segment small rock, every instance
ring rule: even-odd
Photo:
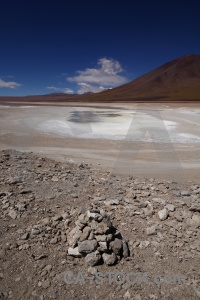
[[[50,287],[50,281],[48,279],[46,280],[44,282],[43,281],[41,285],[44,289],[48,289],[46,288]]]
[[[16,219],[17,217],[17,212],[14,210],[10,210],[8,214],[12,219]]]
[[[118,239],[116,239],[110,243],[111,248],[116,255],[120,255],[122,250],[123,246],[122,240]]]
[[[167,210],[172,212],[175,211],[175,206],[172,204],[167,204],[166,207]]]
[[[26,209],[26,205],[24,204],[18,204],[15,206],[18,211],[21,212],[25,211]]]
[[[107,236],[105,235],[96,235],[96,240],[99,242],[104,242],[108,241],[107,238]]]
[[[23,240],[27,240],[29,237],[29,233],[27,232],[28,233],[23,234],[20,239]]]
[[[91,231],[91,228],[87,226],[83,229],[83,234],[81,236],[79,240],[80,242],[86,240],[88,238]]]
[[[200,225],[200,215],[198,215],[194,214],[192,217],[190,224],[191,222],[191,225]]]
[[[45,254],[43,254],[36,256],[33,254],[32,255],[35,260],[39,260],[49,257]]]
[[[103,260],[108,266],[113,265],[114,265],[117,260],[117,257],[114,252],[111,254],[105,253],[104,252],[102,256]]]
[[[71,196],[73,198],[78,198],[78,194],[74,193],[72,193]]]
[[[145,229],[147,235],[151,235],[156,234],[157,228],[158,230],[158,225],[154,225]]]
[[[91,266],[88,268],[88,273],[92,275],[94,275],[99,271],[97,269]]]
[[[191,210],[189,211],[200,212],[200,204],[192,204],[190,208],[188,209]]]
[[[123,238],[122,242],[123,248],[123,257],[126,258],[129,256],[129,251],[127,243]]]
[[[57,215],[52,218],[54,222],[55,221],[59,221],[63,219],[62,215]]]
[[[107,248],[107,242],[99,242],[99,245],[98,250],[101,252],[107,251],[108,246]]]
[[[119,205],[119,200],[118,199],[114,199],[112,200],[108,200],[104,201],[104,204],[109,205]]]
[[[89,219],[93,219],[97,221],[101,215],[98,213],[88,211],[87,214],[87,215]]]
[[[88,217],[87,218],[85,214],[81,214],[78,218],[78,219],[80,222],[81,223],[85,225],[87,225]]]
[[[124,201],[129,204],[134,204],[134,199],[126,198],[125,197]]]
[[[52,270],[52,265],[48,265],[42,270],[49,272]]]
[[[141,241],[139,245],[140,250],[141,249],[144,249],[148,247],[150,243],[149,241]]]
[[[131,295],[129,291],[126,291],[126,292],[123,297],[125,299],[131,299]]]
[[[166,200],[159,198],[153,198],[152,201],[155,202],[159,204],[166,205]]]
[[[83,254],[87,254],[92,252],[96,250],[97,248],[97,241],[95,240],[86,240],[78,243],[78,248],[79,252]]]
[[[99,252],[97,251],[90,253],[86,255],[85,259],[85,263],[89,266],[91,266],[91,267],[96,265],[100,262],[101,258],[101,256]]]
[[[165,207],[164,209],[159,211],[158,214],[159,217],[161,221],[166,220],[168,216],[168,211]]]
[[[31,231],[32,236],[33,235],[37,235],[40,234],[40,230],[37,228],[33,228]]]
[[[60,237],[56,236],[50,240],[50,244],[56,244],[60,241]]]
[[[198,298],[200,299],[200,289],[199,289],[195,287],[193,287],[195,293]]]
[[[103,219],[102,222],[95,224],[95,226],[93,227],[95,231],[96,234],[103,234],[101,235],[106,234],[108,233],[110,229],[110,225],[106,219]]]
[[[104,210],[100,210],[100,213],[103,218],[105,218],[107,215],[105,211]]]
[[[77,227],[73,228],[70,232],[68,236],[68,241],[70,246],[75,247],[77,244],[79,240],[82,235],[82,231]]]
[[[52,177],[51,181],[54,182],[58,182],[59,180],[59,178],[54,176],[55,177]]]
[[[68,255],[76,257],[82,257],[82,255],[79,251],[77,246],[76,248],[69,247],[68,250]]]
[[[192,193],[188,190],[186,191],[181,191],[181,196],[190,196],[191,194]]]

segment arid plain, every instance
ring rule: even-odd
[[[64,105],[51,105],[45,103],[41,106],[24,103],[20,105],[0,105],[0,149],[6,149],[10,148],[22,151],[29,151],[61,161],[85,162],[107,170],[113,173],[122,173],[137,176],[186,181],[191,180],[197,182],[200,176],[200,105],[194,102],[176,103],[119,103],[113,104],[109,103],[81,104],[70,102]]]

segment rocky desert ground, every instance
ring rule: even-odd
[[[200,186],[192,183],[182,186],[175,182],[116,175],[101,171],[86,164],[59,163],[49,159],[40,157],[32,153],[22,153],[12,150],[5,150],[0,153],[1,166],[0,170],[1,228],[0,273],[1,299],[159,299],[200,299],[200,230]],[[113,247],[112,243],[123,240],[117,237],[122,236],[127,245],[125,255],[123,246]],[[109,225],[101,226],[102,219],[104,215],[109,216],[109,221],[115,230],[111,232]],[[70,278],[69,283],[65,276],[66,272],[74,272],[74,279]],[[103,241],[100,248],[93,244],[97,242],[94,233],[98,236],[98,241]],[[100,272],[103,279],[100,283],[95,272]],[[182,276],[184,280],[179,282],[176,276]],[[91,255],[98,255],[98,259],[91,258]],[[106,272],[112,272],[110,280]],[[131,272],[132,277],[127,280]],[[86,246],[82,244],[87,240]],[[89,219],[92,224],[88,225]]]
[[[0,188],[0,299],[132,299],[136,300],[151,299],[200,299],[200,197],[199,168],[194,166],[199,157],[199,143],[180,143],[177,154],[188,167],[178,170],[186,173],[186,180],[179,180],[179,176],[173,176],[174,169],[170,168],[169,176],[152,176],[157,173],[150,170],[152,159],[149,158],[150,146],[141,152],[142,158],[146,166],[141,173],[128,172],[121,161],[117,168],[112,167],[117,164],[110,158],[121,145],[115,140],[84,139],[68,137],[56,137],[55,133],[39,133],[25,125],[30,116],[27,108],[16,115],[5,107],[1,112]],[[185,129],[190,122],[197,124],[192,134],[198,137],[198,115],[194,113],[192,117],[185,121]],[[165,143],[165,147],[159,149],[167,153],[165,165],[169,162],[169,144]],[[124,159],[128,162],[129,157],[126,153]],[[127,152],[127,145],[132,142],[128,140],[125,148]],[[35,141],[30,148],[30,140]],[[44,148],[43,140],[47,141]],[[65,148],[72,150],[64,152]],[[97,148],[101,145],[98,151],[97,160]],[[16,113],[18,108],[13,108]]]

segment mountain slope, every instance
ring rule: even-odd
[[[4,102],[6,103],[11,102],[15,103],[20,102],[28,102],[63,103],[72,101],[73,102],[102,102],[107,101],[111,102],[130,101],[184,101],[196,100],[200,101],[200,55],[190,54],[166,63],[155,69],[122,86],[97,93],[86,93],[82,95],[72,94],[74,95],[58,94],[52,94],[40,96],[14,97],[0,97],[0,102]]]
[[[191,100],[200,100],[200,55],[194,55],[190,54],[192,55],[187,55],[167,63],[144,75],[143,75],[131,82],[111,90],[104,91],[100,93],[88,97],[88,100],[115,100]]]

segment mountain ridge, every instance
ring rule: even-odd
[[[173,60],[162,65],[128,83],[113,89],[104,91],[100,95],[96,95],[96,99],[104,97],[109,98],[118,99],[121,97],[123,100],[128,98],[132,98],[133,100],[146,99],[159,98],[162,99],[176,100],[187,99],[195,99],[200,100],[200,55],[189,54]]]
[[[27,101],[33,101],[38,102],[42,101],[47,102],[67,102],[71,101],[82,102],[104,102],[145,101],[200,101],[200,54],[188,54],[165,63],[147,73],[142,75],[130,82],[115,88],[106,90],[99,93],[87,93],[80,95],[75,94],[71,95],[55,94],[33,96],[15,97],[0,97],[0,102],[12,100],[17,102],[19,99],[24,102]]]

